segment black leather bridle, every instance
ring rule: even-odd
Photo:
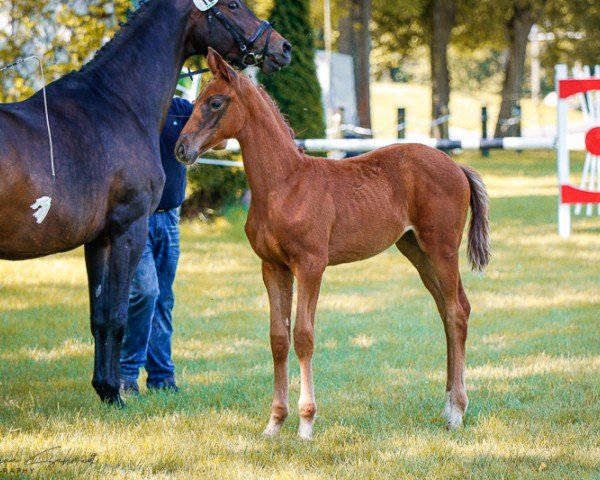
[[[269,44],[273,30],[273,26],[270,22],[263,20],[255,32],[250,38],[246,38],[240,30],[215,6],[207,10],[209,31],[209,44],[212,45],[214,19],[216,18],[230,34],[238,45],[242,55],[242,62],[243,66],[257,66],[262,64],[268,53]],[[260,53],[255,53],[249,51],[259,39],[266,35],[266,39],[264,47]]]

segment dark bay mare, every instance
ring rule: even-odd
[[[352,159],[337,162],[305,155],[298,151],[287,124],[266,92],[232,70],[216,52],[210,51],[208,57],[209,66],[215,75],[198,98],[192,116],[182,132],[176,150],[181,162],[192,163],[198,155],[227,138],[236,138],[240,143],[252,197],[246,228],[246,233],[253,249],[262,261],[262,272],[270,303],[270,337],[274,364],[275,390],[270,420],[264,434],[276,435],[288,414],[288,359],[294,276],[298,281],[298,298],[293,344],[301,367],[300,420],[299,436],[306,439],[311,438],[316,409],[312,373],[315,313],[323,272],[327,266],[357,261],[373,256],[394,245],[412,262],[435,301],[444,325],[447,342],[447,377],[444,415],[448,428],[460,426],[468,404],[464,376],[465,345],[470,307],[458,269],[459,249],[470,205],[472,211],[468,235],[468,256],[473,270],[482,271],[490,259],[488,199],[481,177],[471,169],[456,163],[443,152],[418,144],[389,146]]]
[[[119,403],[119,354],[125,327],[130,283],[147,237],[147,219],[159,202],[164,182],[159,150],[159,137],[184,60],[194,54],[205,54],[211,45],[236,65],[260,61],[264,72],[270,73],[289,63],[291,47],[267,22],[260,22],[241,1],[204,2],[210,9],[200,11],[201,0],[153,0],[141,8],[89,64],[49,85],[47,94],[56,165],[56,182],[52,178],[43,98],[40,92],[24,102],[0,105],[0,259],[23,260],[65,251],[84,245],[91,305],[91,328],[96,344],[93,385],[102,400]]]

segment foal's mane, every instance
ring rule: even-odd
[[[147,18],[151,14],[150,4],[155,5],[158,0],[140,0],[140,7],[131,12],[126,21],[120,25],[120,27],[109,41],[103,45],[100,49],[96,51],[94,55],[80,70],[80,72],[84,72],[94,66],[101,59],[123,44],[128,40],[128,33],[132,30],[131,26],[135,26]]]
[[[271,97],[268,93],[263,85],[258,85],[260,86],[255,87],[261,96],[267,103],[268,105],[272,107],[273,112],[276,114],[276,118],[280,119],[282,123],[286,126],[292,139],[295,140],[296,134],[292,127],[290,125],[288,120],[285,116],[281,111],[279,106]]]

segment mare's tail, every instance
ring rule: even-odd
[[[485,185],[479,174],[467,166],[459,165],[468,179],[471,191],[470,204],[472,210],[469,228],[467,255],[473,272],[478,273],[483,273],[484,269],[489,263],[491,255],[489,215],[489,200]]]

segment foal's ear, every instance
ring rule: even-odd
[[[217,51],[209,47],[209,49],[207,57],[208,65],[211,71],[215,76],[221,74],[228,82],[232,82],[234,80],[238,78],[238,74],[221,56]]]

